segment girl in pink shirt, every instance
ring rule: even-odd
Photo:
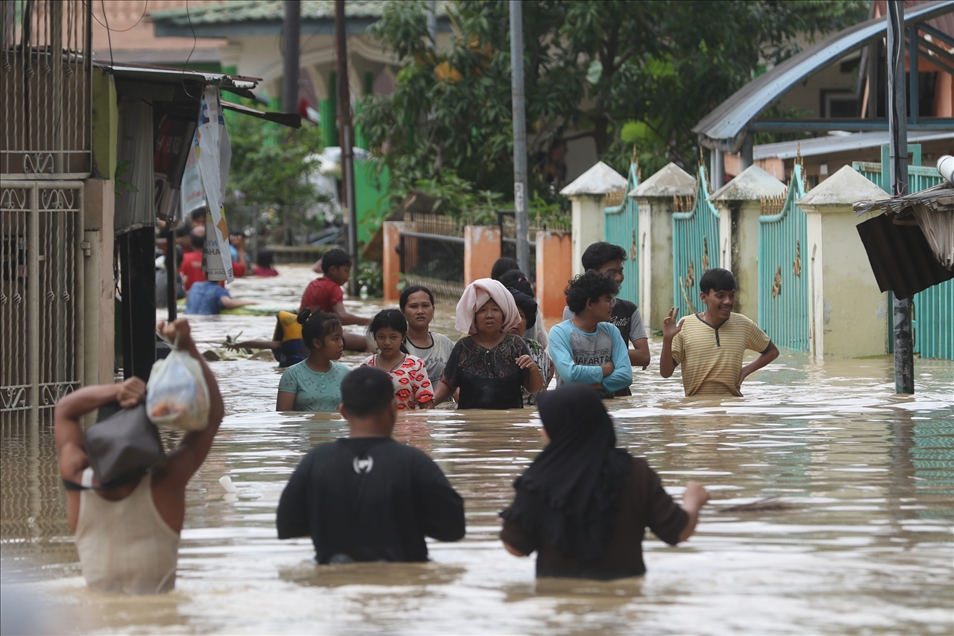
[[[407,320],[401,311],[394,309],[380,311],[373,319],[369,328],[379,352],[363,361],[361,366],[376,367],[388,373],[394,385],[395,395],[399,410],[427,409],[433,407],[433,389],[423,361],[419,358],[409,354],[403,344],[408,328]]]

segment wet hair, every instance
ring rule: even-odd
[[[321,268],[323,273],[327,273],[332,267],[352,266],[353,262],[349,254],[345,251],[339,248],[334,248],[324,253],[321,260]]]
[[[607,294],[615,296],[618,292],[618,285],[610,278],[596,271],[588,271],[583,274],[576,276],[564,290],[568,307],[575,314],[581,313],[586,307],[587,301],[599,301],[602,296]]]
[[[259,250],[257,260],[257,265],[263,268],[267,269],[271,269],[273,260],[273,253],[269,250],[263,249]]]
[[[309,308],[305,308],[298,315],[297,319],[298,323],[303,325],[302,330],[302,338],[306,347],[311,351],[314,340],[322,341],[337,328],[342,328],[339,319],[333,314],[318,311],[313,313]]]
[[[627,261],[627,256],[626,251],[622,247],[606,242],[599,242],[589,245],[581,256],[581,264],[585,270],[599,270],[607,263],[614,260]]]
[[[700,291],[707,294],[711,291],[733,291],[737,289],[737,282],[735,277],[730,271],[723,268],[712,268],[705,272],[699,282]]]
[[[434,297],[431,291],[426,287],[419,285],[413,285],[404,289],[399,298],[399,306],[401,311],[403,312],[411,295],[418,292],[425,292],[428,296],[432,305],[436,304],[435,303]]]
[[[532,296],[527,294],[516,288],[510,287],[507,289],[512,295],[517,306],[523,312],[526,319],[526,330],[532,329],[535,323],[538,305],[536,301]]]
[[[509,288],[514,288],[532,297],[535,295],[529,280],[526,275],[520,269],[515,269],[507,272],[499,278],[500,283]]]
[[[403,353],[407,354],[408,352],[403,343],[403,339],[407,332],[408,328],[407,320],[403,313],[397,309],[386,309],[377,313],[368,327],[368,332],[373,336],[379,330],[385,328],[390,328],[402,334],[402,343],[399,348]]]
[[[492,267],[491,274],[491,279],[499,281],[501,276],[510,270],[519,269],[519,265],[515,259],[507,257],[502,257],[497,259]]]
[[[206,238],[205,234],[201,234],[194,231],[190,232],[190,242],[194,248],[203,248],[206,242]]]
[[[229,232],[229,236],[231,237],[236,236],[240,236],[243,238],[247,238],[245,232],[238,230],[234,230]]]
[[[197,221],[204,220],[206,216],[207,211],[205,207],[204,207],[194,210],[190,213],[190,217],[192,221]]]
[[[341,384],[342,405],[348,414],[360,417],[365,417],[383,412],[394,401],[394,389],[392,381],[388,374],[381,370],[374,367],[361,366],[350,371],[344,378]]]

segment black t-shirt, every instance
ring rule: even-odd
[[[523,408],[522,386],[529,374],[529,369],[521,369],[515,361],[519,356],[532,354],[524,339],[508,333],[499,344],[489,350],[475,343],[472,337],[463,337],[456,344],[444,368],[444,377],[460,390],[458,409],[510,409]]]
[[[633,458],[632,468],[626,476],[618,500],[619,513],[614,525],[610,541],[602,557],[589,562],[582,562],[565,555],[554,546],[542,543],[541,538],[528,534],[511,521],[504,521],[501,539],[524,554],[538,552],[536,571],[538,577],[560,577],[585,578],[605,580],[643,575],[646,570],[642,557],[642,541],[645,528],[651,529],[656,536],[670,545],[675,545],[689,518],[687,513],[675,503],[662,486],[660,479],[643,458]]]
[[[356,561],[389,561],[394,562],[427,561],[426,535],[442,541],[456,541],[465,535],[464,504],[439,467],[421,450],[398,443],[390,437],[370,438],[345,438],[315,446],[299,464],[282,493],[276,519],[279,540],[311,535],[318,563],[327,564],[335,557]]]
[[[611,321],[618,329],[628,349],[629,344],[632,340],[631,328],[632,318],[638,308],[634,303],[617,297],[611,314]],[[614,395],[622,397],[632,395],[631,389],[627,386],[617,391]]]

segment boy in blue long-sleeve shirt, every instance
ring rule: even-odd
[[[568,383],[579,383],[588,384],[599,390],[603,397],[612,397],[615,392],[631,385],[633,377],[626,344],[618,330],[610,321],[618,286],[612,279],[598,272],[589,271],[573,279],[565,290],[568,308],[574,314],[572,318],[556,325],[550,331],[549,353],[556,369],[557,386]]]

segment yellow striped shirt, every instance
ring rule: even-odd
[[[677,364],[682,365],[682,377],[686,396],[701,394],[743,395],[736,387],[742,368],[743,354],[746,349],[762,352],[769,347],[772,339],[744,314],[732,313],[729,319],[717,328],[704,321],[701,314],[684,317],[680,322],[682,329],[672,340],[672,357]]]

